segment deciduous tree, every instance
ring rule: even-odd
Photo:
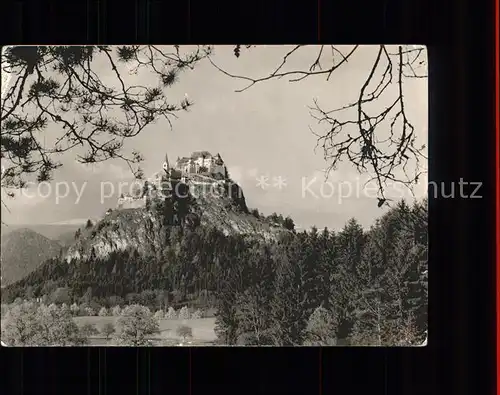
[[[83,345],[86,343],[86,339],[82,337],[77,326],[69,313],[57,308],[53,306],[42,306],[32,302],[24,302],[12,307],[8,312],[2,321],[2,339],[6,344],[18,346],[66,346]]]
[[[110,336],[115,332],[115,327],[113,323],[112,322],[108,322],[106,323],[105,323],[101,330],[101,333],[104,337],[105,335],[106,340],[109,340]]]
[[[86,323],[80,328],[81,335],[87,338],[91,336],[97,335],[99,332],[95,325],[96,324]]]
[[[184,343],[186,340],[186,338],[191,337],[192,337],[192,328],[186,325],[180,325],[176,330],[176,332],[177,336],[182,337]]]
[[[132,305],[125,307],[120,317],[117,321],[117,332],[114,338],[114,342],[118,345],[129,346],[145,346],[149,345],[148,337],[159,332],[159,325],[157,320],[148,308],[138,305]]]

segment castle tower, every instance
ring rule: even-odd
[[[196,171],[196,167],[194,162],[192,158],[189,158],[189,159],[186,166],[186,172],[189,173],[195,173]]]

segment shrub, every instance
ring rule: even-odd
[[[23,304],[23,300],[19,297],[18,297],[13,301],[13,305],[21,305]]]
[[[87,306],[83,308],[84,314],[87,316],[95,316],[96,314],[95,310],[89,306]]]
[[[203,318],[203,313],[201,309],[197,309],[196,311],[192,313],[191,318],[192,319],[199,319]]]
[[[290,230],[294,230],[295,229],[295,225],[293,219],[289,218],[291,217],[286,217],[284,220],[283,225],[286,229]]]
[[[178,317],[178,315],[175,309],[171,306],[168,309],[167,314],[166,312],[165,318],[170,319],[177,319]]]
[[[77,316],[78,316],[80,312],[80,308],[77,303],[73,303],[70,307],[70,312],[71,310],[72,315]]]
[[[116,306],[112,308],[112,315],[115,316],[120,316],[122,312],[122,310],[120,306]]]
[[[104,307],[102,307],[99,311],[98,315],[102,317],[107,316],[109,315],[108,310]]]
[[[122,297],[116,296],[111,296],[107,298],[107,307],[108,305],[111,309],[112,306],[120,306],[124,304],[124,301]]]
[[[165,316],[165,314],[163,310],[159,310],[154,314],[155,318],[159,320],[164,318]]]
[[[192,337],[192,328],[188,326],[184,325],[180,325],[182,326],[177,327],[176,332],[177,336],[182,337],[183,339],[183,341],[185,341],[187,337]]]
[[[185,306],[180,309],[178,316],[179,319],[188,319],[190,318],[190,314],[188,308]]]

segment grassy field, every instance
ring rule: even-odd
[[[192,328],[193,338],[189,340],[192,345],[210,345],[217,339],[214,331],[215,323],[215,318],[211,318],[191,319],[187,320],[169,319],[163,319],[159,321],[160,333],[156,335],[152,339],[154,344],[161,345],[177,345],[181,339],[175,333],[178,326],[182,325],[186,325]],[[118,317],[82,316],[84,317],[75,317],[74,319],[78,326],[82,326],[87,323],[94,324],[100,331],[104,325],[109,322],[116,324]],[[97,336],[90,338],[91,345],[106,345],[108,344],[105,338]]]

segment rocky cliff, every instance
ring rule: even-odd
[[[104,258],[113,251],[122,251],[126,249],[136,250],[142,255],[159,250],[163,247],[167,231],[172,227],[177,227],[181,230],[187,227],[194,228],[198,226],[214,227],[226,235],[235,234],[243,234],[252,238],[260,238],[266,240],[273,240],[280,233],[288,231],[261,218],[257,218],[249,213],[241,187],[229,180],[212,185],[204,184],[178,185],[173,187],[174,191],[170,196],[153,196],[148,199],[148,205],[142,208],[113,210],[101,220],[91,227],[83,230],[73,245],[69,247],[65,256],[67,263],[73,259],[86,259],[92,256],[98,258]]]

